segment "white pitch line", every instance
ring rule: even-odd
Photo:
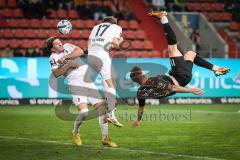
[[[84,146],[94,148],[108,150],[115,150],[131,152],[137,152],[149,154],[164,156],[180,157],[185,158],[201,159],[204,160],[225,160],[223,159],[214,158],[202,156],[184,155],[182,154],[177,154],[162,152],[157,152],[142,150],[133,149],[125,148],[119,147],[121,148],[114,148],[104,147],[89,145],[82,145]],[[57,141],[43,140],[33,139],[20,137],[6,136],[0,136],[0,138],[6,139],[17,140],[21,140],[34,142],[41,143],[57,144],[64,145],[69,145],[73,146],[73,144],[71,143],[61,142]]]

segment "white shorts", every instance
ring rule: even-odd
[[[74,106],[75,105],[77,106],[83,103],[87,104],[89,103],[93,105],[97,104],[98,103],[103,101],[102,98],[102,97],[98,90],[96,85],[93,83],[88,83],[84,82],[81,80],[80,79],[78,83],[71,83],[73,84],[69,85],[69,88],[72,94]]]
[[[90,54],[88,57],[88,61],[89,63],[93,68],[95,70],[99,73],[101,74],[102,78],[104,81],[108,79],[112,79],[113,78],[112,75],[112,71],[113,71],[111,59],[109,56],[110,55],[101,56],[97,56],[93,54]]]

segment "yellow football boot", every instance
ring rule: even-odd
[[[218,76],[227,74],[230,70],[230,68],[225,68],[221,67],[215,70],[214,71],[215,76]]]
[[[157,12],[159,11],[151,11],[153,12],[149,12],[148,15],[148,16],[155,17],[159,19],[160,19],[165,16],[167,16],[167,12],[165,11]]]
[[[73,143],[77,146],[81,146],[82,144],[81,137],[80,139],[80,134],[73,131],[72,133],[73,139]]]
[[[112,142],[110,138],[106,137],[103,141],[102,139],[102,144],[108,146],[109,147],[116,148],[117,146],[117,144],[113,142]]]

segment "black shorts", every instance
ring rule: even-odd
[[[182,56],[178,57],[172,57],[170,58],[171,70],[169,71],[169,75],[173,76],[178,82],[180,86],[185,86],[190,82],[192,78],[192,74],[193,62],[188,60],[184,60],[184,57]]]

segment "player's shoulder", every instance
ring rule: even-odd
[[[66,43],[62,46],[65,48],[65,47],[69,47],[76,46],[70,43]]]
[[[51,53],[50,57],[48,58],[50,59],[54,59],[59,56],[58,55],[57,53],[56,53]]]
[[[122,31],[122,27],[116,24],[112,24],[114,28],[115,27],[117,29],[121,29]]]
[[[75,50],[75,46],[76,48],[77,46],[70,43],[65,43],[63,46],[63,48],[66,50],[70,50],[71,52],[74,48]]]

